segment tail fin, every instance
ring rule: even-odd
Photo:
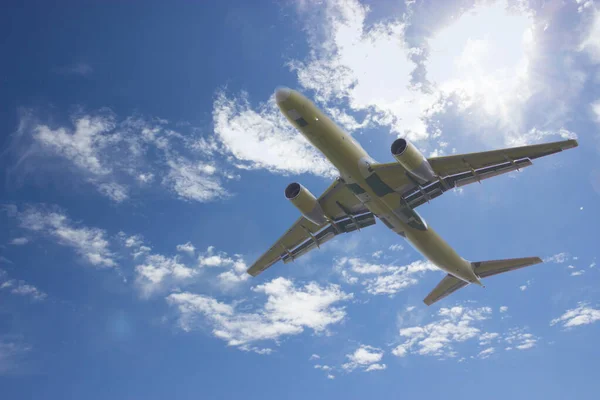
[[[519,258],[477,262],[472,262],[471,264],[475,273],[479,278],[483,278],[533,265],[543,262],[539,257],[528,257],[526,258]],[[425,305],[430,305],[442,299],[461,288],[467,285],[467,282],[461,280],[449,274],[433,289],[433,290],[424,300]]]

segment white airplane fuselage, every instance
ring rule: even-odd
[[[439,268],[464,281],[481,285],[480,280],[474,272],[471,263],[459,256],[414,210],[410,210],[411,215],[408,219],[406,213],[399,213],[401,197],[398,193],[387,193],[383,195],[376,187],[378,180],[369,166],[377,164],[358,143],[318,109],[312,102],[298,92],[285,88],[276,90],[277,104],[284,115],[303,135],[314,146],[337,168],[343,181],[363,204],[388,227],[406,239],[421,253]]]

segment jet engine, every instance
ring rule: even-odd
[[[323,225],[327,220],[321,207],[314,195],[307,189],[299,183],[294,182],[288,185],[285,190],[285,197],[292,202],[292,203],[302,214],[305,218],[317,225]]]
[[[395,159],[412,175],[421,183],[427,182],[431,180],[436,176],[432,168],[425,157],[422,154],[413,144],[402,138],[399,138],[394,141],[391,146],[391,152]]]

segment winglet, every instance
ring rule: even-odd
[[[563,142],[565,146],[561,146],[561,150],[565,150],[573,148],[578,147],[578,141],[575,139],[571,139]]]

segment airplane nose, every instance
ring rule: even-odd
[[[287,88],[283,87],[281,87],[276,89],[275,94],[276,101],[277,103],[281,103],[285,101],[290,95],[291,94],[291,90]]]

